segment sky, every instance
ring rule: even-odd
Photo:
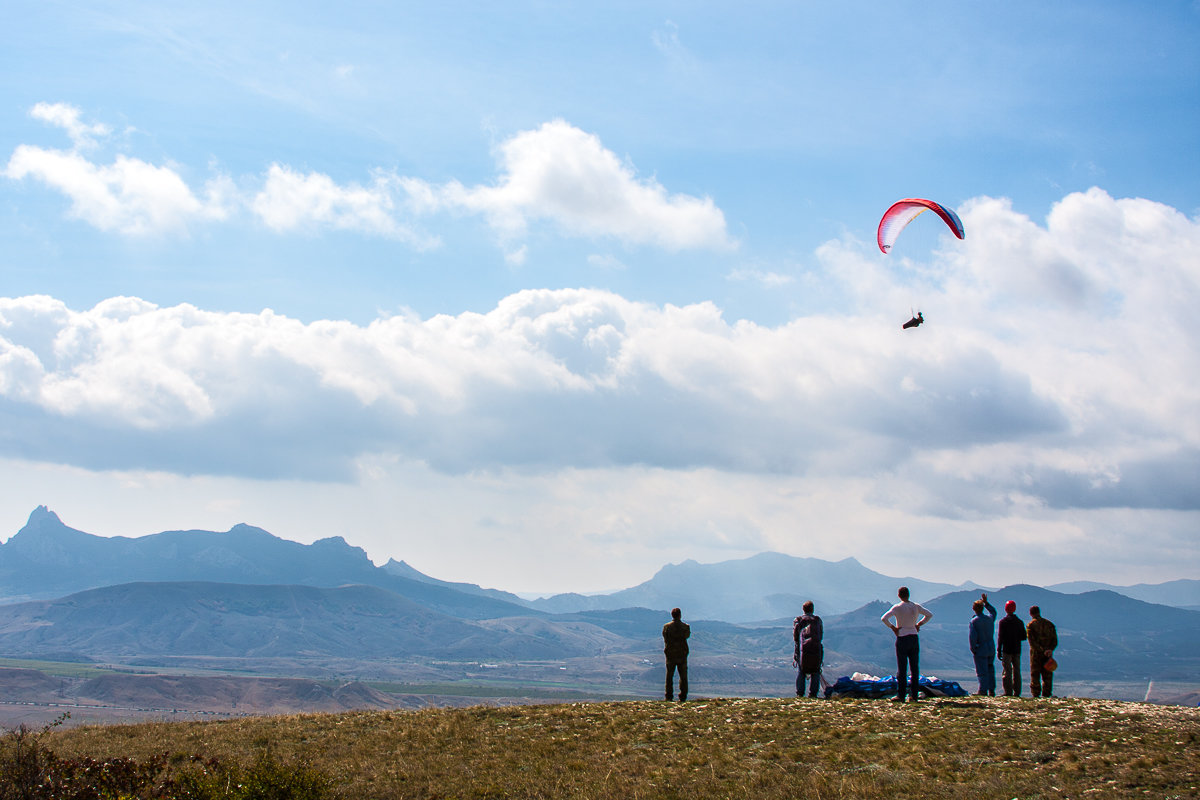
[[[70,2],[11,2],[0,36],[0,533],[7,540],[44,503],[72,527],[108,537],[251,524],[300,543],[340,535],[381,564],[395,557],[434,577],[533,594],[616,590],[645,581],[666,563],[737,560],[766,550],[831,560],[853,557],[883,574],[989,585],[1092,580],[1124,585],[1200,577],[1200,48],[1200,2],[1180,2],[676,2],[546,3]],[[932,213],[917,217],[885,256],[874,242],[881,213],[904,197],[931,198],[958,212],[967,236],[958,241]],[[916,309],[926,324],[901,330]]]

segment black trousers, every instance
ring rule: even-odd
[[[796,692],[797,696],[803,696],[805,692],[805,684],[808,684],[808,697],[818,697],[820,675],[820,671],[807,673],[800,669],[796,682]]]
[[[914,634],[897,637],[895,645],[897,660],[897,669],[896,678],[898,687],[897,698],[904,701],[906,691],[906,673],[911,673],[911,684],[908,688],[914,701],[919,698],[919,636]]]
[[[670,700],[674,698],[674,674],[678,669],[679,677],[679,698],[681,701],[686,700],[688,692],[688,683],[687,674],[688,670],[686,658],[678,661],[667,660],[666,668],[665,699]]]

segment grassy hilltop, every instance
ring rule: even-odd
[[[1200,709],[1087,699],[1022,699],[969,697],[900,705],[885,700],[711,699],[678,704],[644,701],[256,717],[218,722],[157,723],[57,730],[42,739],[60,757],[127,757],[145,761],[163,753],[195,755],[248,765],[264,750],[284,765],[306,765],[329,778],[332,798],[755,798],[976,798],[1200,797]]]

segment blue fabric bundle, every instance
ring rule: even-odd
[[[836,682],[825,689],[825,698],[836,697],[878,698],[894,696],[899,692],[895,675],[871,680],[855,680],[847,676],[842,676]],[[968,696],[967,692],[956,682],[920,676],[918,684],[921,692],[924,696],[951,697]]]

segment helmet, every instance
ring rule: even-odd
[[[1043,666],[1046,671],[1052,672],[1056,670],[1058,665],[1056,661],[1053,657],[1049,657],[1045,662]]]
[[[1014,613],[1016,609],[1016,603],[1012,600],[1008,600],[1005,604],[1004,608],[1007,613]]]

